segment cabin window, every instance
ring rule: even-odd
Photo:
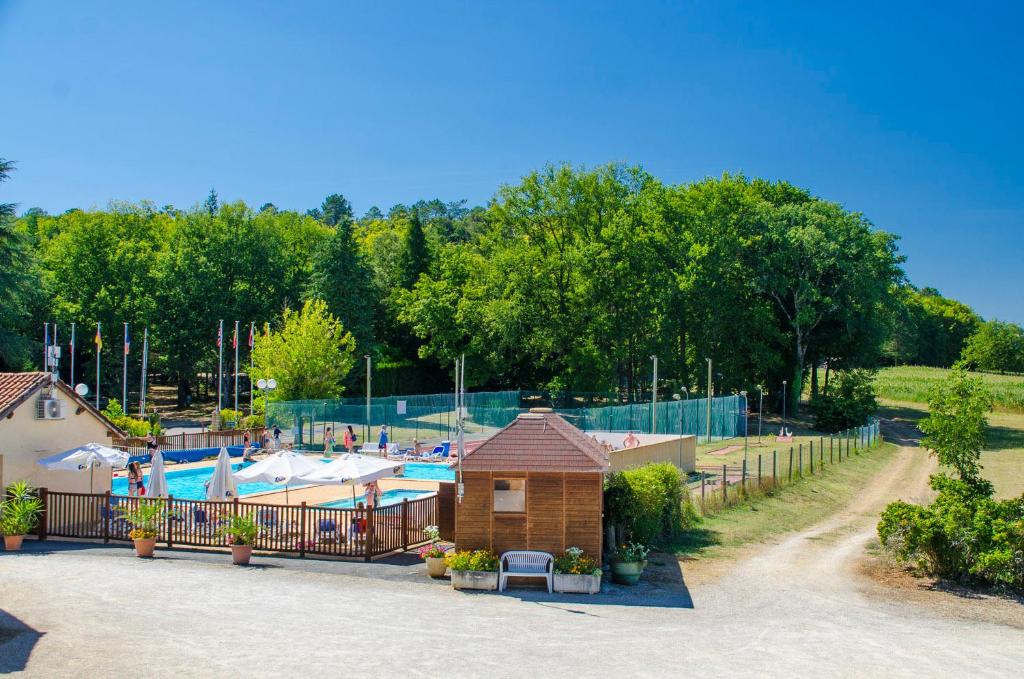
[[[494,512],[526,512],[526,504],[525,479],[494,479],[494,493],[493,502]]]

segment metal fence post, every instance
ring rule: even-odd
[[[794,452],[794,448],[791,446],[789,450],[789,458],[788,481],[791,484],[793,480],[793,474]]]

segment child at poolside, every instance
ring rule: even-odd
[[[343,436],[343,447],[350,453],[354,453],[355,442],[357,438],[351,425],[347,425],[346,429]]]
[[[331,458],[335,442],[335,438],[331,426],[325,429],[324,444],[324,458]]]

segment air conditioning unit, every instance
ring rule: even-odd
[[[36,403],[36,419],[49,420],[57,420],[64,419],[64,402],[55,398],[39,398]]]

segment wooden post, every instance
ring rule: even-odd
[[[758,487],[761,488],[763,487],[762,476],[762,455],[760,452],[758,455],[758,477],[757,475],[758,483]]]
[[[824,457],[823,459],[824,452],[823,437],[819,437],[819,466],[822,467],[824,466]]]
[[[401,516],[401,527],[403,551],[407,551],[409,542],[408,535],[408,499],[404,498],[402,503]]]
[[[813,477],[814,473],[814,449],[813,440],[809,443],[810,449],[809,459],[810,463],[810,473]]]
[[[304,558],[306,553],[307,531],[307,505],[306,501],[302,501],[300,505],[300,541],[299,545],[300,549],[300,558]]]
[[[802,461],[803,463],[803,448],[802,443],[798,445],[798,478],[802,478],[803,476]]]
[[[746,484],[747,480],[747,461],[748,460],[744,459],[742,464],[741,477],[741,489],[743,494],[746,494],[747,490]]]
[[[364,549],[365,553],[364,558],[366,562],[371,561],[372,552],[372,548],[374,541],[374,516],[376,509],[367,507],[365,511],[366,513],[366,530],[364,542]]]
[[[789,459],[788,482],[792,483],[793,478],[793,473],[794,453],[794,449],[791,445],[789,452]]]
[[[724,505],[727,500],[728,496],[727,491],[727,467],[724,463],[722,466],[722,479],[723,501]]]
[[[773,450],[772,465],[772,471],[773,485],[777,484],[777,450]]]
[[[109,490],[105,492],[104,499],[103,526],[103,535],[104,543],[109,543],[110,539],[110,521],[112,508],[111,507],[111,493]]]
[[[170,548],[173,546],[173,539],[172,535],[173,525],[172,521],[173,519],[173,495],[169,495],[167,501],[167,517],[166,521],[167,525],[166,527],[167,533],[167,547]]]
[[[700,472],[701,486],[701,498],[702,508],[705,501],[705,473],[703,470]]]
[[[44,487],[39,489],[39,496],[42,503],[42,509],[37,528],[37,536],[40,541],[45,541],[47,538],[47,527],[49,510],[48,505],[48,489]]]

